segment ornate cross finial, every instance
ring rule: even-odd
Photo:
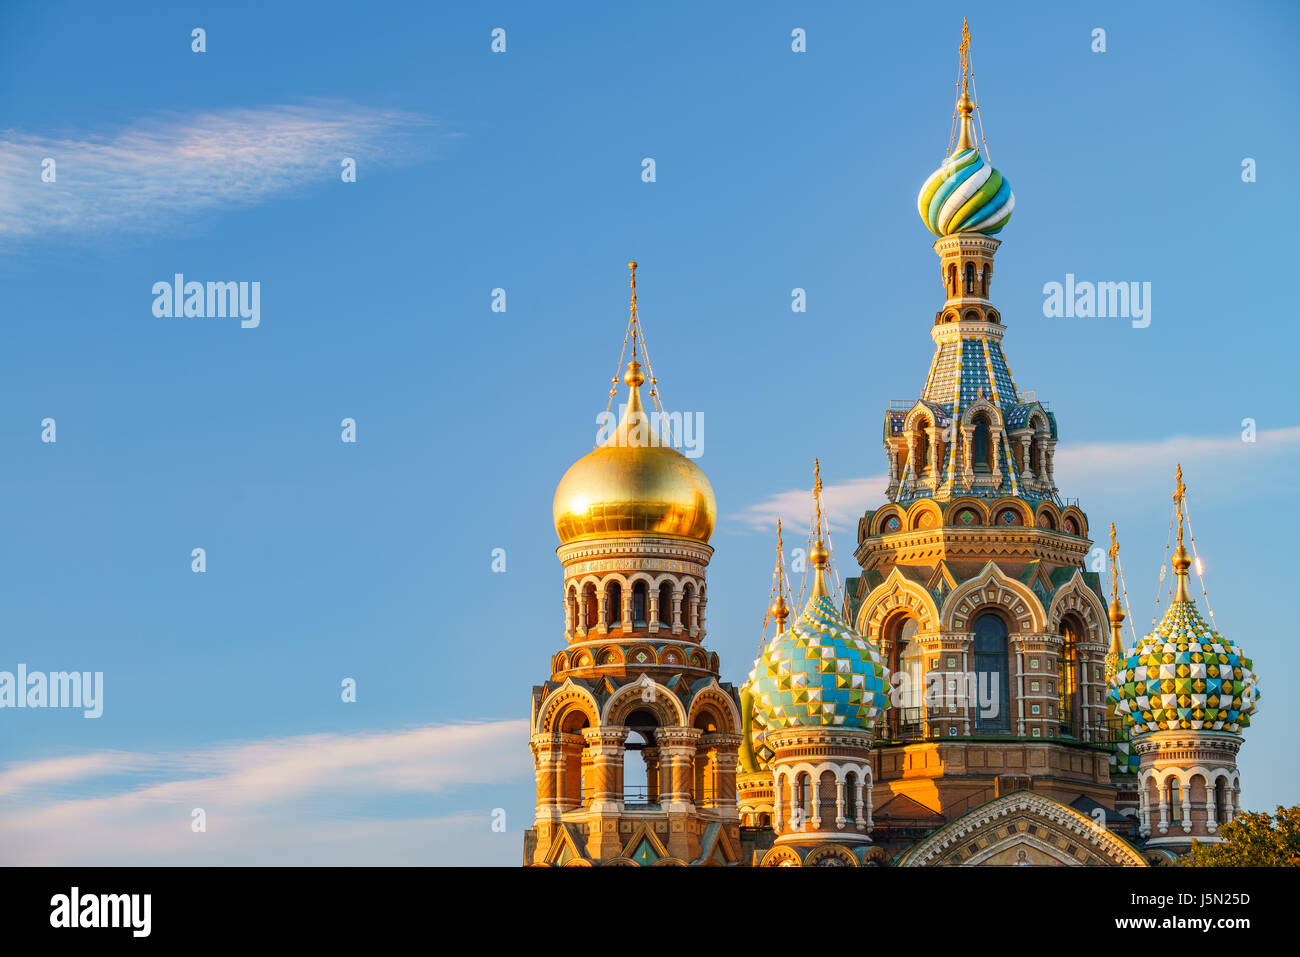
[[[962,90],[964,94],[968,91],[969,73],[969,52],[971,36],[967,19],[964,16],[963,21],[962,39],[959,48],[960,66],[962,74]]]
[[[777,626],[777,635],[783,634],[785,630],[785,624],[790,612],[789,606],[785,599],[785,590],[782,523],[778,518],[778,541],[776,567],[770,606],[768,612],[768,616],[776,620]],[[764,628],[766,628],[767,618],[764,618]]]
[[[1184,501],[1187,490],[1184,481],[1180,462],[1177,466],[1176,479],[1176,487],[1173,498],[1177,508],[1178,530],[1178,545],[1182,549],[1183,541]]]
[[[782,593],[784,585],[783,568],[783,537],[782,522],[778,518],[778,535],[777,560],[778,596]]]
[[[1118,599],[1118,569],[1117,562],[1119,550],[1115,525],[1112,521],[1110,529],[1110,537],[1111,545],[1108,553],[1111,565],[1112,589],[1112,600]]]
[[[633,363],[637,360],[637,318],[636,269],[638,264],[634,261],[629,261],[631,295],[630,318],[632,337]]]
[[[816,514],[816,537],[820,541],[822,528],[822,482],[820,476],[819,459],[815,458],[814,464],[815,472],[815,485],[814,490]]]

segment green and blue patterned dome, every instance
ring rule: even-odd
[[[991,235],[1000,232],[1011,218],[1015,199],[1007,179],[986,161],[978,148],[969,147],[955,152],[925,181],[918,196],[918,210],[928,229],[935,235],[941,237],[963,232],[973,232]]]
[[[1106,697],[1133,737],[1156,731],[1185,730],[1208,730],[1235,733],[1248,726],[1259,696],[1252,660],[1202,619],[1192,600],[1173,600],[1158,628],[1140,640],[1128,656],[1121,660]]]
[[[767,732],[801,726],[826,726],[873,730],[878,716],[888,705],[888,671],[877,649],[850,628],[822,588],[816,587],[802,612],[790,628],[777,634],[764,649],[749,676],[747,689],[753,697],[752,742],[756,759],[765,766],[773,752],[763,743]]]

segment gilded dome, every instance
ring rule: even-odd
[[[714,491],[703,471],[690,459],[669,445],[670,437],[663,436],[640,402],[639,387],[644,380],[639,364],[634,358],[623,377],[629,389],[627,405],[616,430],[598,447],[573,464],[560,481],[553,500],[553,522],[562,544],[584,539],[631,534],[647,534],[686,538],[707,544],[714,528],[717,509]]]

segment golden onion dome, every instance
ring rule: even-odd
[[[668,444],[642,406],[639,390],[644,378],[634,357],[623,376],[629,390],[627,404],[617,428],[601,445],[573,464],[560,481],[553,500],[553,522],[562,544],[599,537],[644,534],[685,538],[707,544],[714,528],[717,508],[714,492],[705,474],[694,462]]]

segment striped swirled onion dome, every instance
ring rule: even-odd
[[[1192,601],[1174,601],[1156,630],[1141,639],[1119,666],[1107,692],[1107,698],[1133,737],[1154,731],[1207,730],[1235,733],[1249,725],[1259,694],[1252,660],[1204,621]]]
[[[877,649],[857,634],[842,620],[830,597],[812,596],[796,621],[788,629],[772,638],[756,661],[748,681],[754,704],[752,741],[756,758],[765,766],[773,754],[764,743],[766,732],[799,726],[829,726],[873,730],[877,718],[888,705],[888,671]]]
[[[952,155],[924,182],[918,197],[918,210],[928,229],[940,237],[962,232],[976,232],[991,235],[1000,231],[1008,222],[1014,208],[1014,197],[1007,179],[985,160],[978,149],[968,148]]]

